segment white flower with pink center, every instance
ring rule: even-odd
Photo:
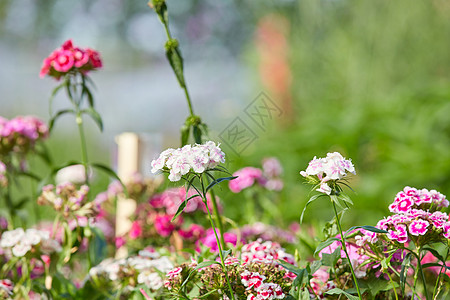
[[[219,164],[225,162],[225,155],[217,144],[211,141],[210,141],[202,145],[197,144],[193,146],[189,145],[176,149],[170,149],[163,151],[157,159],[153,160],[151,164],[153,173],[164,170],[169,171],[169,181],[179,181],[182,176],[192,171],[198,174],[214,168]]]
[[[409,198],[404,198],[398,202],[397,207],[396,213],[397,212],[406,212],[410,210],[414,203],[411,199],[411,198],[407,197]]]
[[[307,169],[305,171],[301,171],[300,174],[305,177],[309,176],[307,175],[313,176],[321,174],[323,174],[323,169],[325,162],[326,162],[324,158],[321,158],[317,159],[316,156],[309,162]]]
[[[420,219],[416,220],[413,220],[409,226],[409,231],[411,235],[420,236],[418,235],[423,235],[428,231],[428,227],[430,224],[428,221]]]
[[[342,179],[348,175],[349,173],[356,174],[355,168],[351,161],[344,158],[341,154],[337,152],[328,153],[326,158],[318,158],[314,157],[310,162],[306,170],[299,173],[303,176],[308,177],[317,176],[317,178],[320,182],[320,187],[316,190],[327,195],[331,194],[331,187],[326,183],[329,181],[337,181]]]

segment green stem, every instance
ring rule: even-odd
[[[385,273],[388,277],[392,285],[394,292],[394,293],[396,300],[398,300],[398,296],[396,291],[395,284],[392,279],[392,278],[389,273],[389,271],[388,269],[386,273]]]
[[[191,98],[188,91],[186,84],[185,83],[184,72],[182,69],[181,74],[182,75],[184,84],[180,84],[182,88],[184,91],[188,106],[190,115],[194,117],[194,113]],[[164,18],[162,15],[160,18],[164,27],[166,34],[168,40],[172,40],[172,38],[168,25],[164,20]],[[176,73],[174,69],[172,68],[175,74],[176,76]]]
[[[194,115],[191,99],[188,91],[186,85],[185,85],[182,87],[185,93],[186,98],[188,105],[189,111],[191,116],[195,116]],[[184,73],[183,76],[184,78]]]
[[[76,122],[78,127],[81,143],[82,163],[84,167],[85,178],[85,182],[88,186],[89,183],[88,174],[88,158],[87,151],[86,140],[84,132],[83,123],[82,117],[80,112],[78,111],[76,115]]]
[[[224,228],[221,216],[218,208],[217,199],[215,195],[215,193],[212,188],[210,191],[212,203],[213,203],[214,213],[217,220],[217,222],[219,229],[220,235],[220,239],[224,248],[226,248],[226,244],[224,238]]]
[[[213,229],[216,240],[218,246],[219,254],[221,261],[221,265],[224,272],[229,290],[230,291],[231,299],[234,300],[234,295],[233,291],[229,278],[222,251],[223,251],[223,247],[222,246],[216,230],[216,228],[209,208],[207,204],[207,201],[206,194],[202,178],[203,178],[201,174],[200,178],[202,189],[202,196],[207,210],[210,223]]]
[[[423,270],[421,262],[420,253],[420,246],[418,249],[418,266],[421,276],[423,282],[423,286],[425,295],[425,298],[428,300],[429,298],[428,292],[427,290],[426,281]]]
[[[342,247],[346,255],[349,265],[351,271],[354,284],[358,294],[359,299],[362,300],[362,297],[358,283],[352,264],[348,253],[347,251],[344,234],[343,234],[339,218],[337,211],[336,205],[334,201],[332,201],[335,214],[339,231],[341,237],[341,241]]]
[[[415,270],[414,277],[413,289],[413,293],[411,299],[415,299],[416,291],[416,286],[418,274],[419,268],[418,269],[418,265]],[[420,262],[418,262],[418,264],[419,266]]]
[[[444,267],[446,263],[447,262],[443,261],[443,265],[442,265],[437,278],[435,286],[433,292],[432,299],[436,299],[436,298],[438,294],[436,292],[438,291],[438,287],[440,282],[441,275]],[[445,256],[445,260],[446,260],[449,254],[449,248],[447,247],[446,255]]]

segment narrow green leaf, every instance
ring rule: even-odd
[[[21,209],[27,202],[31,201],[32,200],[28,197],[25,197],[21,198],[18,202],[13,205],[13,209],[14,211],[17,210]]]
[[[59,111],[50,119],[49,124],[49,132],[51,132],[57,119],[61,116],[65,114],[75,114],[75,111],[72,109],[64,109]]]
[[[237,176],[231,176],[229,177],[224,177],[216,179],[209,184],[206,189],[205,192],[208,192],[209,190],[210,189],[217,184],[223,181],[228,180],[232,180],[237,178]]]
[[[17,174],[18,176],[22,176],[27,177],[36,181],[39,182],[43,179],[39,177],[39,176],[35,174],[30,172],[22,171],[23,172],[18,172]]]
[[[354,205],[354,204],[348,195],[344,194],[340,194],[340,196],[339,196],[343,201],[352,204],[350,205]]]
[[[63,81],[63,82],[53,89],[52,93],[49,99],[49,114],[52,115],[53,115],[52,110],[52,104],[54,99],[56,95],[59,91],[62,88],[66,86],[66,80]]]
[[[196,194],[188,198],[180,204],[175,215],[173,217],[171,221],[173,222],[183,211],[187,204],[187,202],[191,199],[195,197],[200,196],[199,194]]]
[[[403,294],[405,293],[406,275],[407,271],[410,266],[411,257],[412,255],[411,253],[407,253],[403,261],[401,266],[400,277],[400,285]]]
[[[347,292],[341,289],[337,288],[334,288],[324,293],[331,295],[339,295],[343,294],[348,298],[346,299],[353,300],[358,300],[360,299],[356,296],[354,296]]]
[[[334,252],[330,254],[326,253],[322,253],[322,264],[329,267],[334,268],[341,257],[341,248],[340,246],[336,248]]]
[[[384,234],[389,232],[384,230],[383,230],[373,226],[365,225],[363,226],[354,226],[350,228],[346,231],[345,236],[346,237],[351,234],[353,230],[358,229],[360,228],[371,232],[378,233],[382,233]]]
[[[89,115],[93,120],[99,128],[101,132],[102,130],[103,132],[103,122],[100,115],[94,108],[90,107],[90,108],[82,110],[82,113]]]
[[[305,206],[301,214],[300,219],[300,223],[301,225],[303,220],[304,214],[308,205],[319,198],[326,195],[322,194],[318,194],[313,196],[308,200],[308,201]]]
[[[317,260],[313,262],[310,265],[310,273],[313,274],[317,271],[319,270],[319,269],[322,265],[322,264],[321,260]]]
[[[89,165],[92,167],[104,172],[105,173],[112,178],[113,178],[119,181],[123,188],[123,190],[126,196],[128,196],[128,192],[126,187],[114,170],[113,170],[109,167],[103,164],[99,163],[90,163]]]
[[[446,265],[443,265],[439,263],[424,263],[426,264],[422,264],[422,268],[437,267],[441,267],[439,268],[443,267],[445,269],[450,270],[450,267]]]
[[[296,278],[294,280],[293,285],[298,287],[299,288],[303,286],[308,284],[309,280],[309,274],[307,270],[305,269],[300,269],[300,271]]]
[[[333,237],[330,238],[320,243],[317,247],[314,253],[314,255],[315,255],[323,249],[329,246],[334,242],[337,241],[341,241],[340,239]]]
[[[303,270],[282,260],[278,260],[277,262],[284,268],[289,271],[297,275],[299,275],[301,272]]]
[[[93,167],[94,168],[98,169],[102,171],[111,177],[115,179],[120,181],[122,184],[124,186],[122,182],[114,170],[113,170],[109,167],[103,164],[99,163],[90,163],[89,165]]]
[[[214,264],[216,264],[220,265],[220,263],[216,261],[205,261],[200,263],[193,269],[197,270],[210,266]]]
[[[202,144],[202,132],[199,126],[197,125],[193,125],[193,134],[195,143],[200,144]]]
[[[170,48],[166,50],[166,56],[174,72],[179,83],[182,88],[185,88],[185,84],[183,70],[183,60],[181,54],[177,46],[177,48]]]
[[[232,251],[231,249],[227,250],[224,250],[222,251],[222,255],[224,259],[228,257]]]
[[[83,78],[83,83],[82,94],[82,98],[85,94],[87,97],[88,103],[90,108],[94,109],[94,100],[93,96],[91,92],[87,87],[85,84],[84,75]]]
[[[439,252],[434,249],[430,247],[425,247],[422,249],[430,252],[437,258],[442,262],[445,264],[445,260]]]

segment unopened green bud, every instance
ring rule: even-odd
[[[166,42],[165,46],[166,52],[171,52],[173,50],[177,49],[179,45],[179,43],[177,39],[170,39]]]
[[[165,4],[165,0],[153,0],[149,1],[148,5],[158,13],[160,12],[162,8]]]

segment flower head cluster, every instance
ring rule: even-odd
[[[247,288],[245,289],[251,292],[247,297],[248,300],[261,300],[266,299],[270,300],[275,299],[284,299],[286,295],[285,295],[281,286],[275,283],[269,282],[265,282],[266,276],[262,275],[257,272],[251,272],[245,269],[240,275],[242,284]]]
[[[72,40],[68,40],[63,43],[61,47],[53,51],[48,57],[44,59],[40,73],[40,77],[47,75],[58,79],[71,71],[75,71],[85,73],[102,67],[102,62],[98,52],[89,48],[82,49],[73,45]]]
[[[301,176],[308,178],[311,182],[321,184],[317,191],[330,195],[332,190],[327,182],[332,181],[337,181],[342,179],[348,175],[349,173],[356,174],[354,166],[350,160],[344,158],[341,154],[337,152],[329,153],[325,158],[318,158],[314,157],[310,162],[306,170],[300,172]]]
[[[96,212],[96,208],[93,202],[88,202],[88,198],[87,195],[89,191],[89,187],[86,185],[82,185],[79,189],[72,183],[67,182],[56,186],[48,185],[43,187],[42,192],[37,201],[39,205],[51,205],[57,211],[63,214],[65,218],[70,217],[93,216]]]
[[[173,265],[167,257],[161,256],[151,248],[147,248],[140,251],[138,255],[129,257],[124,259],[107,259],[103,261],[98,265],[90,269],[89,276],[93,283],[100,284],[99,288],[104,288],[104,285],[113,286],[113,289],[123,287],[123,286],[134,287],[139,284],[143,284],[152,290],[157,290],[163,287],[163,279],[159,273],[165,273],[173,268]]]
[[[12,152],[23,154],[34,147],[35,143],[39,140],[47,138],[49,134],[48,128],[46,124],[38,118],[31,116],[19,116],[10,120],[0,117],[0,155],[6,155]]]
[[[160,170],[169,171],[169,180],[174,182],[180,180],[182,176],[187,174],[191,171],[195,173],[202,173],[217,166],[221,163],[225,163],[225,155],[217,144],[211,141],[209,141],[204,144],[187,145],[181,148],[175,149],[170,148],[162,152],[158,158],[152,161],[151,165],[153,174]]]
[[[12,281],[8,279],[1,279],[0,282],[0,298],[2,299],[6,299],[13,294],[14,285]]]
[[[244,245],[241,251],[241,258],[244,264],[249,263],[258,263],[260,262],[268,264],[273,264],[277,265],[277,260],[282,260],[287,262],[291,264],[295,264],[295,258],[290,254],[286,253],[285,249],[281,247],[278,243],[270,241],[266,241],[264,242],[260,239],[257,240]]]
[[[277,265],[272,261],[261,261],[247,262],[235,256],[229,256],[225,261],[226,270],[232,286],[233,291],[235,291],[237,299],[251,299],[255,300],[270,299],[284,299],[290,290],[294,276],[287,276],[287,271]],[[228,299],[229,295],[223,294],[219,291],[227,291],[226,287],[227,285],[222,267],[218,264],[213,264],[209,266],[198,269],[193,269],[199,265],[194,259],[190,264],[184,264],[175,268],[166,274],[165,288],[176,293],[181,287],[183,280],[196,281],[195,285],[199,286],[199,297],[206,294],[215,293],[221,299]],[[187,274],[190,274],[188,279]]]
[[[403,191],[399,192],[396,196],[394,201],[389,207],[390,211],[394,214],[379,221],[375,227],[389,232],[385,235],[388,240],[400,243],[406,243],[411,240],[416,241],[420,239],[422,244],[438,241],[443,238],[450,239],[450,224],[448,214],[439,210],[448,206],[449,202],[444,195],[434,190],[429,191],[425,189],[420,190],[406,186]],[[377,242],[380,234],[361,229],[362,236],[358,237],[358,243],[362,245],[367,241],[371,243]]]
[[[237,193],[252,186],[256,184],[269,190],[276,191],[280,191],[283,187],[283,181],[279,178],[283,171],[279,161],[276,158],[272,157],[270,158],[265,158],[262,163],[263,167],[262,169],[253,167],[246,167],[239,170],[234,173],[233,176],[237,176],[237,178],[229,182],[229,187],[232,192]]]
[[[35,229],[27,229],[25,232],[22,228],[18,228],[10,231],[3,232],[0,241],[0,247],[4,250],[7,255],[11,255],[15,257],[22,257],[29,253],[37,253],[38,249],[40,252],[38,253],[49,254],[61,251],[61,247],[59,243],[52,239],[51,240],[48,232]]]

